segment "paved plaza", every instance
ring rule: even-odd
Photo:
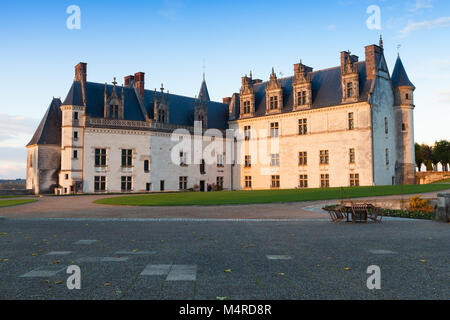
[[[252,299],[450,299],[450,270],[449,266],[450,238],[449,225],[426,221],[388,219],[381,224],[334,224],[322,213],[311,212],[309,218],[291,220],[176,220],[105,218],[36,218],[8,218],[0,220],[0,299]],[[369,290],[366,285],[367,269],[371,264],[381,267],[381,290]],[[65,284],[69,275],[66,271],[69,265],[78,265],[81,271],[81,290],[69,290]]]

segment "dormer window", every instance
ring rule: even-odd
[[[109,115],[110,113],[110,118],[113,119],[118,119],[119,117],[119,106],[117,105],[110,105],[109,108],[110,106]]]
[[[297,93],[297,103],[299,106],[304,105],[308,104],[307,103],[307,92],[305,91],[301,91]]]
[[[273,96],[271,97],[270,98],[270,110],[274,110],[278,109],[278,98],[277,96]]]
[[[347,85],[347,98],[353,98],[354,94],[353,87],[353,83],[351,82],[350,81]]]
[[[158,115],[158,122],[165,123],[166,121],[166,114],[165,110],[159,110]]]
[[[244,110],[243,108],[244,114],[250,114],[251,112],[251,105],[250,101],[244,101]]]

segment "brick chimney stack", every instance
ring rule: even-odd
[[[87,63],[79,62],[75,67],[75,81],[80,82],[86,83],[87,77]]]
[[[136,87],[138,91],[142,98],[144,98],[145,82],[145,73],[141,72],[137,72],[139,73],[135,73],[134,78]]]
[[[231,101],[232,98],[230,97],[227,97],[223,98],[223,104],[225,104],[229,105]]]
[[[382,57],[384,53],[383,52],[383,48],[377,45],[373,44],[374,45],[367,46],[365,47],[366,63],[366,73],[367,79],[375,79],[378,67]]]
[[[124,78],[124,86],[128,87],[132,86],[132,82],[133,82],[135,78],[133,75],[129,75],[125,77]]]

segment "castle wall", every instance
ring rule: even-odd
[[[193,188],[200,185],[200,181],[205,181],[205,189],[208,184],[216,184],[216,177],[223,177],[224,189],[231,189],[230,166],[218,167],[216,162],[205,165],[205,174],[200,174],[200,164],[190,164],[182,166],[172,160],[172,152],[181,141],[172,141],[171,134],[162,132],[93,128],[86,128],[84,136],[84,162],[83,179],[84,183],[83,190],[87,193],[94,193],[94,176],[106,176],[107,192],[121,192],[121,176],[131,176],[133,180],[133,192],[160,191],[161,181],[164,181],[164,191],[179,191],[179,177],[187,177],[187,189]],[[95,148],[107,148],[107,168],[95,168]],[[121,168],[121,149],[133,149],[133,168]],[[200,139],[203,150],[212,142],[208,138]],[[149,160],[149,172],[144,172],[144,160]],[[175,151],[175,159],[179,159],[179,151]],[[222,139],[216,138],[216,142],[223,143]],[[191,143],[192,148],[190,152],[193,154],[194,143]],[[189,153],[186,148],[182,148],[184,152]]]
[[[55,186],[58,185],[58,175],[61,163],[61,154],[59,146],[51,145],[38,145],[34,146],[28,147],[27,158],[27,183],[26,188],[32,190],[36,194],[52,193]]]
[[[359,174],[359,185],[372,185],[372,172],[370,119],[369,106],[366,102],[341,106],[309,110],[248,119],[239,120],[231,123],[229,127],[244,131],[244,126],[249,126],[258,133],[262,130],[266,130],[266,134],[258,138],[243,142],[238,153],[241,164],[239,171],[239,179],[235,179],[235,188],[240,189],[245,188],[245,176],[252,176],[252,189],[271,189],[271,175],[280,175],[280,189],[299,188],[299,175],[308,175],[308,188],[317,188],[321,186],[321,174],[329,174],[329,187],[350,186],[350,174]],[[271,122],[279,122],[279,128],[278,150],[276,146],[276,139],[270,138],[270,126]],[[298,127],[299,119],[307,119],[308,131],[307,135],[299,135]],[[329,165],[320,165],[320,150],[328,150],[329,156]],[[279,167],[272,167],[270,161],[270,154],[279,152],[280,163]],[[298,159],[298,153],[307,151],[307,166],[299,166]],[[350,112],[354,112],[354,130],[348,130],[348,116]],[[252,168],[244,168],[244,155],[252,155]],[[350,165],[349,156],[351,148],[355,149],[356,162]]]

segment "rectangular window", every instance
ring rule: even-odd
[[[278,175],[272,175],[271,178],[271,188],[280,188],[280,176]]]
[[[329,151],[327,150],[321,150],[320,153],[320,164],[323,165],[329,164]]]
[[[274,96],[270,97],[270,110],[273,110],[278,109],[278,96]]]
[[[144,170],[145,172],[149,172],[149,160],[144,160]]]
[[[114,119],[118,119],[119,118],[118,115],[118,106],[116,105],[110,105],[110,118]]]
[[[186,160],[187,154],[185,152],[181,151],[179,154],[180,160],[180,166],[187,166],[187,162]]]
[[[308,188],[308,176],[306,175],[300,175],[299,178],[299,188]]]
[[[352,112],[353,113],[348,113],[348,130],[354,130],[354,113]]]
[[[160,180],[160,191],[165,191],[165,181],[164,180]]]
[[[306,135],[308,133],[307,126],[307,119],[299,119],[298,125],[298,129],[299,135]]]
[[[133,191],[132,190],[132,177],[130,176],[122,176],[121,179],[121,190],[127,192]]]
[[[385,149],[385,153],[386,163],[387,167],[390,163],[389,156],[389,149]]]
[[[271,166],[276,167],[280,166],[280,161],[279,154],[271,154]]]
[[[245,126],[244,129],[244,139],[246,140],[250,140],[251,138],[251,126]]]
[[[244,109],[243,107],[244,114],[250,114],[251,112],[251,105],[250,101],[244,101],[244,107],[243,105]]]
[[[216,186],[218,191],[224,190],[223,189],[224,181],[224,177],[217,177],[216,180]]]
[[[151,183],[146,183],[146,191],[151,191]]]
[[[352,148],[350,149],[349,150],[349,163],[351,164],[355,164],[355,150],[356,149]]]
[[[320,178],[320,182],[321,188],[328,188],[330,186],[329,181],[329,174],[321,174]]]
[[[78,131],[74,131],[73,134],[73,138],[75,141],[78,140]]]
[[[359,174],[350,174],[350,185],[351,187],[355,186],[359,186]]]
[[[301,91],[297,93],[297,103],[299,106],[302,105],[306,105],[307,103],[307,92],[305,91]]]
[[[279,126],[278,122],[273,122],[275,123],[270,123],[270,136],[271,138],[275,138],[279,136]]]
[[[385,134],[388,134],[389,133],[388,122],[388,118],[386,117],[384,118],[385,124]]]
[[[73,159],[78,159],[78,152],[79,151],[75,150],[73,152]]]
[[[347,85],[347,98],[352,98],[353,96],[353,83],[351,82],[350,81]]]
[[[95,176],[94,179],[94,191],[97,192],[105,192],[106,190],[106,177],[104,176]]]
[[[78,120],[79,118],[78,112],[74,112],[74,120]]]
[[[306,166],[307,164],[307,152],[305,151],[303,152],[299,152],[298,165],[301,166]]]
[[[122,162],[121,160],[122,167],[132,167],[133,150],[131,149],[122,149]]]
[[[245,176],[245,188],[252,188],[252,177],[250,176]]]
[[[187,181],[188,177],[184,176],[180,176],[179,179],[179,189],[182,190],[187,190]]]
[[[402,123],[402,131],[406,131],[406,124],[404,123]]]
[[[218,154],[217,157],[217,167],[224,167],[224,159],[225,155],[223,154]]]
[[[106,167],[106,149],[95,149],[95,167]]]
[[[251,167],[251,157],[250,155],[246,155],[245,158],[245,167],[247,168]]]
[[[65,174],[65,180],[68,180],[69,178],[69,174]]]

